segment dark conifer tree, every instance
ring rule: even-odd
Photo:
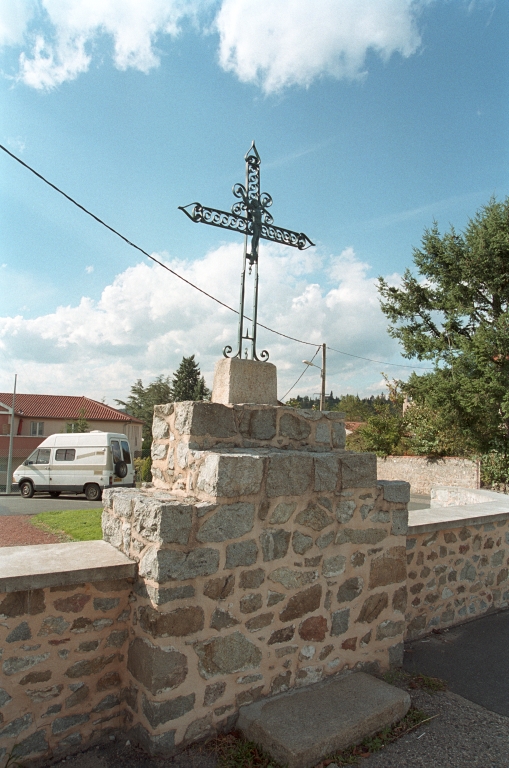
[[[178,369],[173,376],[172,385],[172,399],[175,401],[198,400],[208,399],[210,396],[210,392],[206,386],[204,377],[200,375],[200,369],[193,353],[190,357],[183,357]]]

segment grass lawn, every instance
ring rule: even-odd
[[[102,539],[101,518],[102,508],[96,509],[51,511],[38,514],[31,517],[30,522],[37,527],[41,529],[61,536],[63,541],[84,541]]]

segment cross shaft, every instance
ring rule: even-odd
[[[256,347],[257,318],[258,302],[258,248],[260,239],[265,239],[291,246],[303,250],[315,244],[303,233],[299,233],[274,225],[272,216],[267,210],[273,202],[269,194],[260,192],[260,158],[254,142],[245,157],[246,165],[246,184],[234,184],[233,195],[240,200],[234,203],[230,212],[204,206],[197,202],[178,207],[194,222],[203,223],[245,234],[244,247],[243,270],[241,276],[241,284],[238,335],[238,347],[235,355],[231,355],[232,347],[228,345],[222,350],[225,357],[241,358],[243,340],[249,341],[251,348],[251,359],[259,361],[268,361],[269,353],[263,349],[258,358]],[[251,335],[247,329],[244,334],[245,303],[246,267],[249,262],[249,274],[254,266],[254,285],[253,308],[251,322]]]

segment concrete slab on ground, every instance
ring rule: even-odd
[[[509,657],[507,650],[509,635],[509,609],[504,611],[483,616],[472,621],[406,644],[404,660],[404,669],[412,674],[418,673],[441,678],[446,681],[450,690],[483,707],[508,717],[509,713]]]
[[[240,709],[238,727],[246,737],[258,744],[277,761],[291,768],[311,768],[327,755],[359,742],[366,737],[404,717],[410,707],[410,697],[408,693],[362,672],[356,672],[337,678],[331,678],[319,684],[281,694],[273,698],[253,703]]]

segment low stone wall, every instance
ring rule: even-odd
[[[456,486],[434,488],[430,508],[408,514],[409,484],[376,478],[376,456],[344,451],[344,426],[336,415],[297,412],[284,407],[183,403],[157,407],[154,422],[155,485],[140,490],[115,488],[104,492],[103,534],[106,541],[1,549],[0,555],[0,760],[17,747],[17,756],[37,767],[122,731],[152,754],[171,755],[188,745],[234,726],[240,706],[353,669],[380,671],[402,663],[403,637],[413,638],[509,604],[509,496]]]
[[[412,493],[426,495],[430,494],[432,486],[440,485],[455,486],[460,486],[464,488],[480,488],[480,462],[456,457],[446,457],[438,459],[430,459],[420,456],[389,456],[385,458],[377,458],[377,474],[379,479],[394,480],[404,480],[410,483]]]
[[[46,765],[53,759],[71,753],[127,726],[131,716],[126,703],[133,700],[133,692],[125,683],[125,665],[131,612],[129,600],[136,566],[107,544],[99,541],[73,544],[12,547],[1,550],[0,559],[0,660],[2,672],[0,683],[0,764],[15,747],[15,758],[35,764]]]
[[[498,608],[509,606],[509,499],[504,495],[486,491],[441,487],[432,490],[432,508],[410,512],[407,542],[407,582],[409,594],[406,637],[412,639],[428,633],[434,629],[448,627]]]

